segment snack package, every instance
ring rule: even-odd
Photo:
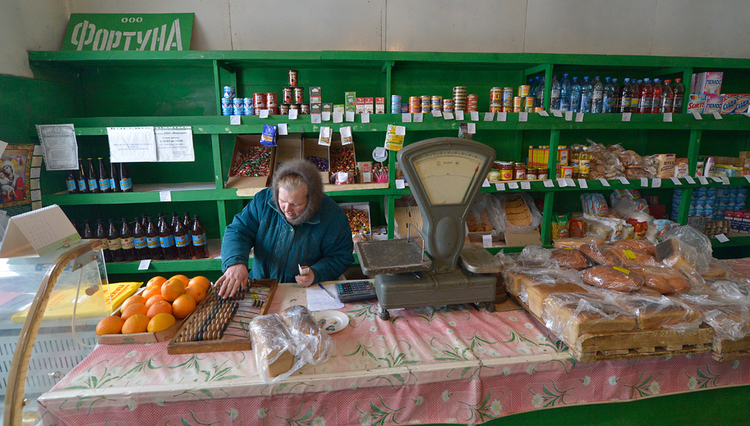
[[[498,202],[497,210],[498,216],[505,233],[524,233],[536,230],[541,223],[542,217],[531,196],[525,193],[518,194],[497,194],[492,198]]]
[[[569,224],[570,226],[569,216],[566,214],[562,214],[560,215],[554,215],[551,225],[551,239],[553,242],[559,239],[567,238],[570,236],[569,231]]]
[[[287,327],[296,346],[301,360],[309,364],[316,365],[324,363],[328,358],[333,345],[329,335],[321,331],[319,326],[306,307],[301,305],[293,305],[282,311],[279,315],[281,319]]]
[[[249,329],[252,340],[252,346],[259,374],[264,383],[274,383],[285,379],[306,364],[298,354],[298,350],[287,327],[277,314],[257,316],[250,322]]]
[[[625,176],[625,168],[620,161],[617,153],[589,139],[586,141],[590,143],[589,150],[591,154],[589,179],[593,180],[595,179],[604,178],[608,180],[615,179]]]
[[[268,147],[276,146],[277,136],[277,126],[271,125],[264,125],[260,140],[260,143],[264,146],[270,146]]]

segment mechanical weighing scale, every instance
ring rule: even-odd
[[[496,278],[493,274],[501,271],[500,262],[482,247],[474,245],[463,246],[466,235],[466,215],[494,161],[495,153],[492,148],[474,141],[457,138],[434,138],[407,145],[399,151],[397,156],[423,218],[422,248],[411,237],[411,223],[406,239],[357,242],[356,249],[363,273],[369,276],[375,276],[374,285],[381,308],[380,317],[385,320],[390,317],[388,310],[393,309],[471,303],[486,303],[489,311],[493,311],[496,292]],[[461,265],[457,265],[460,255]]]

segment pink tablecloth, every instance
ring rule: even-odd
[[[487,313],[466,305],[440,309],[418,309],[396,312],[388,322],[377,318],[378,306],[368,303],[354,303],[342,309],[351,320],[347,329],[332,336],[335,342],[331,359],[321,366],[307,366],[283,382],[265,385],[258,377],[252,352],[230,352],[172,356],[166,353],[166,344],[100,346],[38,402],[44,425],[134,425],[157,424],[221,425],[236,424],[273,425],[390,425],[414,423],[478,423],[519,412],[576,404],[645,398],[666,394],[750,383],[750,358],[731,362],[715,362],[709,354],[580,363],[569,357],[566,347],[524,311]],[[304,290],[290,285],[280,285],[270,312],[306,302]]]

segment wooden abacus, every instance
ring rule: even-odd
[[[167,346],[167,353],[172,354],[199,353],[212,352],[252,350],[252,346],[248,326],[254,317],[266,314],[276,290],[278,281],[274,279],[250,279],[247,289],[242,290],[230,298],[224,299],[218,295],[218,289],[212,286],[205,297],[185,321]]]

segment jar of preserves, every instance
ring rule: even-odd
[[[527,166],[526,171],[526,180],[537,180],[537,168],[532,166]]]
[[[524,163],[515,163],[514,170],[514,175],[513,179],[516,180],[525,180],[526,178],[526,167]]]
[[[548,179],[549,174],[548,173],[548,168],[546,167],[539,167],[537,170],[537,180],[544,180]]]
[[[488,181],[492,183],[497,182],[501,180],[500,177],[501,176],[500,171],[496,170],[492,170],[488,173],[487,177]]]
[[[513,180],[514,167],[513,163],[507,162],[502,162],[500,165],[500,179],[503,181],[508,181]]]
[[[579,169],[578,178],[584,179],[588,179],[590,172],[590,163],[591,155],[587,147],[582,147],[579,157]]]

